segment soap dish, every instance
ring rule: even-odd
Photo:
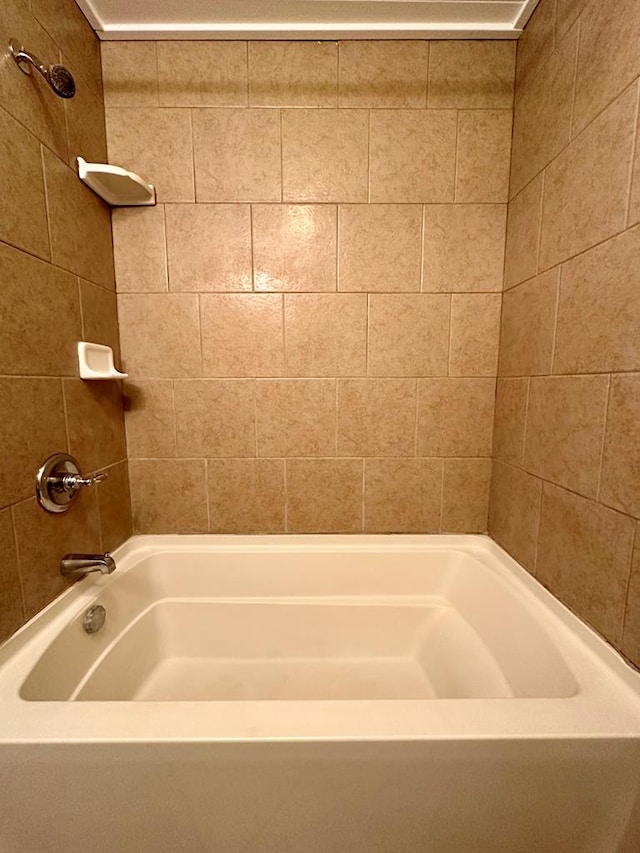
[[[80,374],[80,378],[91,380],[120,379],[128,378],[128,374],[120,372],[115,368],[113,351],[110,347],[88,342],[78,342],[78,355]]]
[[[135,206],[156,205],[155,187],[148,183],[138,175],[121,167],[107,164],[86,162],[81,156],[77,157],[78,173],[80,179],[105,201],[112,206]]]

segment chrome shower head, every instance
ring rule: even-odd
[[[22,47],[18,48],[16,42],[12,40],[9,45],[9,50],[21,71],[26,74],[31,74],[31,66],[41,74],[55,94],[66,99],[74,97],[76,90],[74,78],[67,68],[59,64],[45,65],[34,55],[27,52]]]

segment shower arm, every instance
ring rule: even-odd
[[[17,48],[12,40],[9,45],[9,49],[20,70],[28,76],[31,72],[29,65],[36,69],[46,80],[47,78],[47,67],[42,63],[38,57],[25,51],[24,48]]]

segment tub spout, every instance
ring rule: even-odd
[[[62,576],[67,577],[82,576],[91,572],[100,572],[103,574],[110,574],[115,570],[116,564],[112,556],[108,553],[102,554],[68,554],[63,557],[60,564],[60,572]]]

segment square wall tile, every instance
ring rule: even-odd
[[[112,41],[102,41],[100,47],[105,107],[151,107],[158,106],[158,74],[156,48],[156,42]]]
[[[496,41],[451,40],[447,41],[432,41],[430,45],[429,66],[429,84],[428,107],[433,108],[453,108],[512,109],[513,95],[516,58],[516,42]]]
[[[512,110],[461,110],[458,114],[458,134],[455,197],[456,202],[473,203],[506,203],[508,199],[512,128]]]
[[[367,298],[365,294],[289,294],[284,297],[285,334],[286,346],[286,371],[293,376],[352,376],[365,375],[367,368]]]
[[[314,532],[337,533],[356,533],[362,531],[363,462],[359,459],[287,459],[286,464],[287,504],[287,531],[293,533]]]
[[[0,513],[0,546],[3,556],[0,566],[0,642],[7,638],[18,629],[25,620],[22,599],[21,587],[15,543],[11,511],[7,509]]]
[[[190,40],[187,45],[180,41],[157,41],[158,93],[160,105],[170,107],[197,107],[201,106],[226,107],[247,106],[248,98],[247,46],[243,41],[202,41]]]
[[[498,378],[496,392],[494,432],[493,439],[493,457],[501,461],[510,463],[514,465],[521,465],[523,460],[526,416],[529,387],[529,378]]]
[[[502,289],[505,237],[506,205],[444,204],[424,206],[424,239],[423,290],[441,292],[464,291],[498,291]]]
[[[499,368],[499,375],[551,374],[560,270],[554,269],[505,292],[503,296],[501,330]]]
[[[261,376],[274,377],[282,375],[284,364],[284,340],[282,296],[269,294],[203,294],[200,299],[203,357],[203,372],[204,376],[249,377]]]
[[[155,186],[158,201],[187,202],[195,200],[191,116],[188,110],[169,108],[136,108],[107,108],[106,113],[107,139],[110,162],[123,165],[135,172]]]
[[[338,381],[338,412],[337,453],[341,456],[376,456],[409,457],[415,454],[416,402],[416,382],[412,379],[347,379]]]
[[[421,271],[422,207],[418,205],[341,205],[339,211],[339,290],[344,291],[381,292],[403,292],[420,290]]]
[[[80,279],[78,283],[80,294],[80,302],[82,318],[83,340],[109,346],[113,350],[117,368],[120,363],[120,352],[116,293],[102,287]],[[77,375],[77,353],[73,353],[76,357],[73,361],[73,367],[69,372],[73,375]],[[69,346],[70,356],[75,349],[74,342]]]
[[[490,458],[472,459],[462,459],[448,458],[443,460],[443,498],[441,531],[451,533],[487,533],[488,523],[489,495],[492,463]]]
[[[489,516],[489,534],[515,559],[530,571],[534,573],[535,566],[542,488],[542,481],[519,469],[494,460],[492,466],[492,473]]]
[[[277,111],[258,109],[239,110],[219,109],[198,109],[192,111],[196,184],[196,197],[198,202],[281,201],[281,190],[280,116]]]
[[[315,379],[295,380],[257,380],[256,387],[258,457],[305,456],[334,456],[336,444],[336,381],[332,379]]]
[[[282,110],[282,144],[283,200],[293,202],[367,202],[368,134],[369,117],[367,110]]]
[[[577,377],[559,377],[531,378],[524,459],[526,468],[533,473],[586,496],[596,497],[598,485],[609,380],[609,376],[581,376]]]
[[[350,41],[340,41],[339,85],[340,107],[369,107],[422,108],[426,106],[429,43],[421,40],[372,40]]]
[[[369,298],[369,331],[368,372],[370,376],[404,376],[409,377],[446,375],[448,370],[449,327],[450,319],[450,299],[449,295],[410,294],[372,294]]]
[[[86,382],[80,379],[63,379],[63,385],[70,452],[81,461],[83,470],[92,471],[114,464],[126,458],[126,450],[122,401],[122,396],[119,383],[111,382]]]
[[[370,202],[453,202],[456,152],[456,113],[448,110],[376,110],[371,113],[370,144]]]
[[[252,457],[256,455],[255,410],[255,384],[253,380],[184,380],[174,382],[174,393],[176,424],[177,454],[181,457]]]
[[[397,533],[433,533],[440,531],[442,482],[442,459],[369,459],[365,461],[365,517],[364,528],[366,532]]]
[[[251,106],[268,107],[337,107],[338,44],[334,42],[294,42],[250,41],[248,46],[249,54],[249,97]]]
[[[168,290],[165,227],[165,205],[157,205],[153,207],[115,208],[112,212],[112,225],[116,288],[118,292],[164,292]]]
[[[542,203],[543,179],[542,174],[535,178],[510,201],[508,210],[504,274],[504,288],[507,289],[534,276],[538,268],[538,253],[540,234]]]
[[[173,384],[171,380],[126,381],[124,392],[124,402],[128,458],[174,457],[177,455],[176,446],[174,401],[173,396]]]
[[[611,382],[599,499],[609,505],[640,518],[640,373],[611,376]]]
[[[166,206],[166,223],[169,290],[198,292],[215,291],[243,291],[252,289],[251,254],[251,232],[250,209],[248,205],[179,204]]]
[[[552,54],[555,46],[556,0],[541,0],[536,7],[533,14],[527,23],[525,30],[518,39],[517,44],[516,90],[519,95],[524,87],[530,84],[531,79],[539,72]]]
[[[96,493],[100,521],[101,539],[101,550],[106,551],[112,551],[119,546],[133,534],[128,468],[127,460],[110,467],[108,471],[108,477],[100,486]]]
[[[466,294],[457,293],[452,295],[449,365],[449,374],[453,376],[496,376],[500,335],[501,295],[484,293]]]
[[[118,309],[123,369],[134,379],[149,378],[200,377],[202,373],[198,300],[197,294],[119,294],[118,299]]]
[[[336,291],[336,207],[329,205],[252,205],[254,286],[257,291]]]
[[[614,644],[619,645],[621,640],[627,590],[630,574],[635,524],[633,520],[605,507],[545,483],[543,494],[537,564],[537,577],[549,589]]]
[[[482,457],[490,455],[492,444],[495,386],[495,380],[484,378],[440,378],[418,380],[417,454],[421,456],[435,456]]]
[[[208,459],[207,464],[207,482],[210,520],[209,530],[213,533],[285,533],[285,493],[284,460],[260,459]]]
[[[77,156],[79,152],[87,162],[108,163],[105,111],[104,104],[101,96],[95,94],[80,78],[74,98],[64,102],[68,141],[68,162],[73,171],[77,169]],[[62,56],[63,63],[67,57]]]
[[[134,533],[204,533],[208,531],[205,460],[199,459],[149,459],[145,460],[130,460],[129,465]],[[167,499],[167,485],[171,484],[171,500]]]

